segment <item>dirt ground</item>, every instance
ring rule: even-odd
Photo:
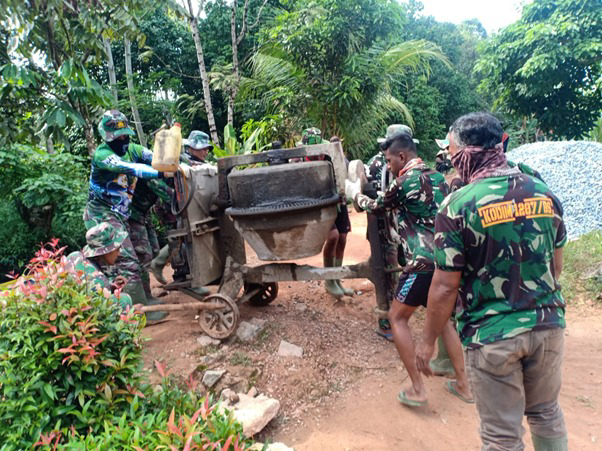
[[[173,312],[168,322],[146,328],[145,366],[153,382],[159,379],[152,362],[156,359],[165,363],[182,381],[191,377],[199,381],[205,369],[227,369],[228,373],[217,387],[232,386],[239,391],[246,391],[252,386],[282,402],[279,414],[260,435],[259,440],[281,441],[298,450],[391,450],[395,449],[454,450],[479,449],[478,417],[474,406],[462,402],[445,391],[442,378],[427,379],[429,406],[412,410],[399,404],[395,397],[408,378],[393,345],[374,334],[376,319],[370,314],[374,304],[373,286],[365,279],[356,279],[343,282],[356,291],[356,295],[337,302],[325,292],[321,282],[281,282],[278,298],[268,307],[256,308],[244,304],[240,306],[242,322],[256,318],[268,321],[253,343],[245,344],[230,338],[218,346],[201,347],[196,340],[202,334],[193,313]],[[564,369],[564,381],[560,399],[566,417],[571,450],[599,450],[602,439],[602,325],[602,307],[584,302],[568,307]],[[352,233],[348,236],[345,264],[360,263],[370,255],[365,236],[365,215],[352,213]],[[303,348],[303,358],[280,357],[277,350],[282,339]],[[412,321],[417,337],[424,319],[424,311],[419,311]],[[188,298],[178,293],[170,293],[164,299],[168,302],[185,302]],[[321,266],[321,256],[315,256],[302,262]],[[527,433],[525,437],[528,449],[532,449]],[[162,291],[154,282],[155,293]],[[257,260],[248,253],[250,262]]]

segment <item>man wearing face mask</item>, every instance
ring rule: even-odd
[[[431,169],[418,157],[415,144],[411,136],[406,133],[398,133],[388,138],[385,143],[387,168],[397,177],[385,192],[373,200],[360,192],[361,179],[356,182],[346,181],[346,193],[362,209],[370,213],[395,210],[398,216],[399,233],[406,262],[404,269],[399,278],[398,286],[388,314],[395,345],[411,380],[411,386],[407,387],[399,392],[398,399],[402,404],[413,407],[423,406],[427,404],[427,392],[421,376],[416,367],[415,352],[409,321],[416,309],[420,306],[426,307],[429,288],[435,267],[433,254],[434,238],[434,220],[440,204],[448,193],[448,187],[442,174]],[[457,379],[446,381],[445,388],[460,399],[469,403],[473,402],[465,372],[460,341],[449,320],[447,326],[440,331],[451,359]]]
[[[567,451],[567,434],[558,398],[561,385],[565,320],[565,303],[557,280],[562,270],[563,248],[567,240],[561,204],[544,182],[508,164],[503,148],[501,123],[489,113],[472,113],[455,120],[450,132],[450,153],[454,167],[466,185],[446,198],[436,216],[435,259],[436,268],[429,293],[426,323],[417,352],[417,366],[426,375],[433,374],[428,364],[433,352],[436,338],[449,322],[450,313],[456,308],[457,327],[465,350],[466,365],[480,420],[480,434],[484,450],[523,450],[523,416],[527,417],[535,450]]]
[[[157,171],[151,167],[152,152],[138,144],[130,143],[130,136],[136,135],[129,126],[126,116],[117,110],[109,110],[104,113],[97,128],[104,142],[97,147],[92,159],[88,201],[83,217],[87,230],[101,223],[107,222],[115,229],[117,234],[128,233],[128,219],[130,215],[130,206],[138,178],[162,178],[174,175]],[[128,281],[123,291],[130,295],[134,303],[148,304],[143,288],[139,262],[129,236],[121,243],[121,251],[112,269],[115,274],[123,276]]]

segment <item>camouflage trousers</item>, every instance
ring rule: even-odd
[[[142,270],[145,271],[154,257],[158,254],[160,249],[158,239],[156,233],[149,217],[145,217],[142,222],[131,218],[128,221],[130,239],[132,243],[140,265]]]
[[[129,228],[126,219],[111,210],[109,206],[95,202],[88,202],[83,217],[85,225],[88,230],[93,227],[103,222],[109,222],[117,231],[126,231],[128,236],[122,244],[120,248],[120,253],[115,264],[108,275],[111,280],[118,275],[121,275],[127,279],[129,284],[135,284],[141,281],[141,271],[139,262],[133,244],[129,237]]]

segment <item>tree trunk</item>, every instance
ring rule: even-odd
[[[137,106],[135,95],[131,61],[131,44],[128,38],[124,38],[125,54],[125,60],[127,84],[133,118],[138,136],[140,144],[145,147],[147,144]]]
[[[219,146],[219,139],[212,106],[209,83],[207,72],[204,60],[204,56],[198,28],[198,24],[192,8],[191,0],[187,0],[189,11],[189,24],[196,48],[197,56],[202,83],[205,108],[206,112],[211,136],[214,143]]]
[[[107,56],[107,60],[109,81],[110,86],[114,101],[114,107],[117,108],[118,100],[118,95],[116,78],[115,69],[111,47],[109,38],[104,37],[103,40]]]
[[[94,129],[92,125],[87,121],[84,127],[84,128],[86,143],[86,148],[87,146],[88,153],[91,157],[94,155],[96,148],[96,142],[94,136]]]
[[[229,91],[228,106],[228,124],[233,125],[234,105],[234,101],[237,94],[240,81],[239,63],[238,56],[238,39],[236,29],[236,20],[237,2],[234,0],[232,8],[231,21],[231,37],[232,47],[233,69],[233,73],[235,76],[234,85],[230,87]],[[246,17],[246,4],[245,7],[245,15]],[[243,23],[246,19],[244,16]]]
[[[46,150],[48,154],[54,154],[55,152],[55,150],[53,140],[51,135],[47,137],[46,138]]]

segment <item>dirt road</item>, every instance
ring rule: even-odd
[[[319,282],[281,283],[278,299],[268,307],[258,309],[241,305],[241,318],[248,321],[254,317],[267,320],[267,326],[254,343],[244,344],[231,341],[217,349],[200,349],[195,340],[201,333],[191,314],[173,314],[169,322],[148,328],[145,332],[150,339],[146,351],[147,368],[152,369],[152,359],[163,360],[180,378],[197,377],[204,368],[226,368],[243,388],[252,385],[281,401],[281,411],[259,438],[281,441],[298,450],[470,450],[479,448],[478,420],[475,408],[456,399],[444,390],[442,377],[428,380],[429,406],[419,409],[409,409],[397,403],[396,396],[407,376],[392,345],[374,334],[376,320],[369,314],[374,305],[373,288],[366,280],[345,281],[358,292],[355,296],[338,303],[328,296]],[[602,420],[600,416],[602,397],[602,308],[569,308],[564,367],[564,382],[560,400],[566,416],[571,450],[599,450],[602,437]],[[352,219],[353,230],[349,237],[345,263],[358,263],[370,255],[365,234],[365,215],[353,213]],[[301,359],[278,357],[277,348],[282,339],[303,347],[304,353]],[[423,322],[424,312],[419,312],[413,322],[416,337]],[[170,294],[166,299],[170,302],[186,301],[180,294]],[[320,267],[321,255],[303,261]],[[212,363],[198,364],[206,359],[208,354]],[[527,432],[525,439],[531,450]],[[151,370],[151,378],[158,377]]]

